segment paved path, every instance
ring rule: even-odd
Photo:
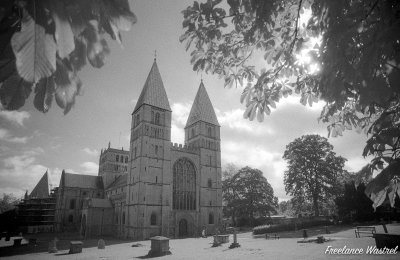
[[[350,229],[333,234],[323,236],[332,238],[333,240],[322,244],[310,243],[297,243],[298,238],[291,238],[275,240],[267,240],[263,238],[253,238],[251,233],[238,234],[238,241],[242,247],[234,249],[228,249],[229,244],[223,244],[222,246],[211,248],[212,238],[200,238],[174,239],[170,241],[170,249],[172,255],[156,258],[157,260],[172,259],[216,259],[220,260],[225,259],[243,259],[247,260],[254,259],[280,259],[287,260],[291,259],[300,260],[305,259],[309,260],[324,259],[396,259],[400,259],[399,252],[395,255],[327,255],[324,253],[329,245],[335,248],[361,248],[365,251],[367,247],[376,245],[374,239],[369,237],[355,238],[354,229]],[[84,248],[81,254],[68,255],[66,250],[54,254],[46,253],[40,253],[25,255],[19,255],[3,259],[36,259],[40,260],[53,259],[61,260],[68,259],[100,259],[104,260],[109,259],[139,259],[144,257],[150,249],[150,241],[142,241],[140,242],[134,242],[118,244],[107,246],[103,251],[95,247],[89,248]],[[394,225],[388,225],[389,232],[400,234],[400,225],[396,224]],[[382,226],[377,226],[377,232],[383,232]],[[138,247],[131,246],[138,243],[142,245]],[[229,240],[232,242],[232,235]]]

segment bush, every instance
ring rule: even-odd
[[[253,233],[254,235],[261,234],[272,233],[276,232],[289,231],[295,230],[295,224],[296,223],[293,222],[289,223],[270,225],[266,225],[258,226],[253,228]],[[313,220],[304,220],[297,223],[297,229],[301,229],[308,228],[316,226],[329,225],[332,223],[327,220],[323,219],[315,219]]]

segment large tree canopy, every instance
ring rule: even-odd
[[[183,12],[184,19],[183,26],[185,31],[180,40],[186,43],[187,49],[191,49],[193,69],[217,74],[225,79],[225,85],[230,86],[235,82],[245,86],[240,101],[246,105],[244,118],[263,120],[283,97],[296,93],[300,96],[300,103],[310,105],[319,100],[324,100],[326,104],[321,113],[320,120],[328,123],[328,133],[333,136],[342,135],[342,131],[353,129],[364,130],[370,137],[363,152],[364,156],[372,155],[376,156],[368,168],[373,170],[392,163],[395,158],[400,158],[400,99],[400,2],[395,0],[357,0],[353,1],[341,0],[226,0],[209,0],[200,4],[196,1]],[[261,63],[266,65],[259,67],[254,66]]]
[[[266,217],[275,212],[278,202],[276,197],[274,197],[274,192],[272,187],[260,170],[248,167],[244,167],[234,174],[226,174],[226,178],[224,179],[222,184],[223,192],[223,198],[226,204],[224,210],[225,215],[231,217],[235,223],[235,218],[240,217],[248,217],[253,224],[256,216],[261,217]]]
[[[0,0],[0,98],[1,104],[5,109],[16,110],[23,106],[32,91],[35,93],[34,104],[39,111],[46,112],[50,109],[54,96],[59,107],[63,109],[65,114],[69,112],[75,102],[75,97],[80,93],[82,84],[77,74],[86,64],[87,60],[93,67],[98,68],[103,67],[109,48],[104,37],[106,33],[113,39],[121,43],[120,31],[128,31],[136,21],[136,16],[130,11],[128,0]]]
[[[325,138],[318,135],[305,135],[288,144],[284,153],[283,157],[287,162],[289,168],[285,171],[284,178],[285,189],[287,193],[293,196],[300,201],[308,201],[312,202],[315,216],[319,216],[321,202],[326,201],[333,196],[337,194],[340,178],[344,171],[343,167],[346,160],[342,157],[337,155],[332,151],[333,147]]]

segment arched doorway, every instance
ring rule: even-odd
[[[186,219],[182,218],[179,222],[179,237],[184,237],[188,236],[188,223]]]

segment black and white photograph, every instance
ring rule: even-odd
[[[400,245],[400,1],[395,0],[0,0],[0,258],[28,260],[67,259],[280,259],[284,260],[299,259],[399,259]]]

